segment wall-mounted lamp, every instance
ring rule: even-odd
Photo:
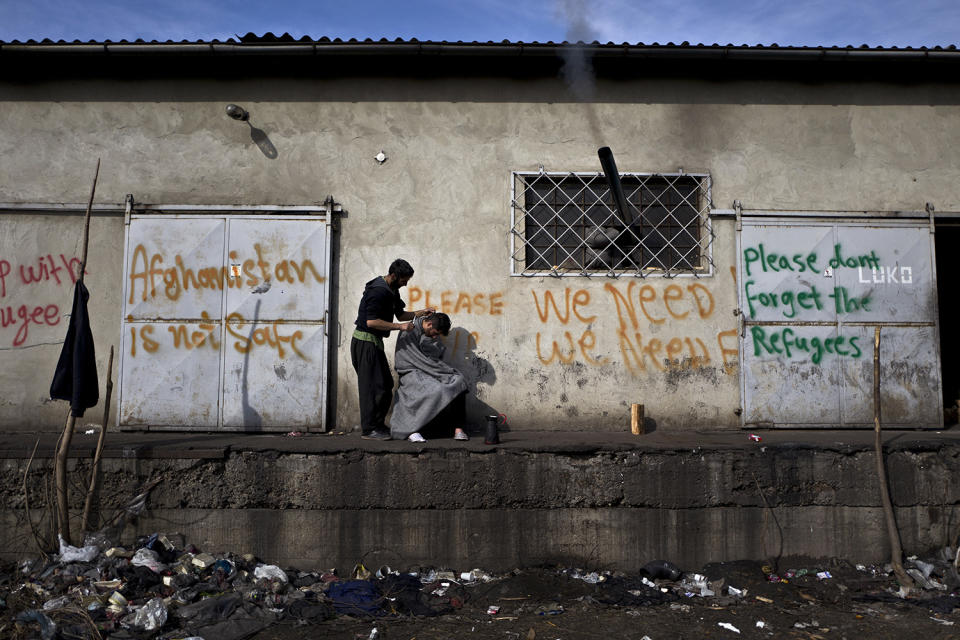
[[[226,112],[228,116],[236,120],[241,121],[247,121],[249,117],[249,114],[246,110],[239,106],[234,104],[228,104],[226,107]]]

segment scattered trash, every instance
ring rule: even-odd
[[[204,569],[214,564],[216,560],[211,554],[205,553],[200,553],[192,557],[191,561],[194,566]],[[262,577],[258,575],[257,578]]]
[[[299,431],[292,431],[285,434],[286,437],[299,437],[304,435],[304,433]]]
[[[923,571],[914,568],[906,569],[906,573],[912,577],[922,589],[929,590],[936,590],[945,591],[950,590],[948,586],[931,577],[929,571],[925,576]]]
[[[475,568],[469,572],[464,572],[460,574],[460,579],[465,582],[469,582],[478,581],[486,583],[494,579],[493,576],[479,568]]]
[[[362,564],[358,564],[354,566],[352,573],[352,580],[369,580],[373,574]]]
[[[116,614],[122,614],[125,612],[128,601],[119,591],[114,591],[107,600],[110,603],[109,610]]]
[[[263,579],[278,580],[284,583],[288,583],[288,577],[285,572],[275,565],[259,565],[254,571],[254,576],[258,579]]]
[[[326,595],[332,602],[336,613],[363,617],[376,615],[380,610],[381,594],[372,581],[364,580],[352,580],[348,581],[331,583]]]
[[[137,611],[134,617],[133,625],[146,631],[155,631],[161,629],[167,621],[167,610],[162,598],[153,598],[146,604]]]
[[[642,571],[648,574],[651,579],[662,579],[671,581],[675,581],[680,578],[682,571],[675,564],[663,560],[660,560],[647,563],[644,567]]]
[[[710,587],[708,583],[707,577],[701,574],[694,573],[685,575],[679,586],[684,590],[687,597],[697,596],[702,597],[714,596],[715,592]]]
[[[893,603],[900,609],[919,608],[924,617],[951,614],[960,604],[960,576],[956,575],[954,548],[946,547],[926,556],[907,559],[903,565],[919,586],[906,598],[904,589],[899,591],[890,567],[830,563],[828,567],[779,569],[751,564],[749,569],[704,567],[702,573],[686,572],[660,559],[633,573],[578,569],[536,569],[570,581],[569,592],[501,589],[495,582],[517,578],[525,586],[533,573],[526,569],[497,577],[478,568],[471,570],[381,565],[373,574],[359,563],[348,577],[338,577],[336,569],[305,571],[265,564],[250,554],[212,553],[187,544],[180,534],[152,534],[120,547],[101,536],[88,536],[80,548],[61,542],[59,555],[52,560],[40,558],[17,563],[0,576],[0,606],[7,624],[16,625],[18,637],[57,638],[154,638],[158,640],[234,640],[250,636],[275,623],[313,626],[342,614],[377,621],[377,627],[367,627],[358,637],[380,639],[388,630],[379,623],[383,616],[439,616],[455,612],[476,596],[480,601],[464,611],[467,625],[480,632],[479,615],[490,625],[531,616],[578,616],[587,606],[618,606],[625,615],[640,618],[650,615],[650,605],[686,615],[703,610],[745,609],[752,602],[773,604],[775,599],[755,594],[780,594],[781,586],[757,584],[765,575],[768,582],[794,582],[803,589],[783,589],[783,601],[800,598],[822,605],[826,600],[815,596],[819,591],[849,590],[853,600]],[[753,607],[773,622],[755,619],[755,628],[769,635],[773,626],[825,633],[817,622],[778,618],[777,607]],[[559,625],[541,617],[541,640],[554,640],[549,628]],[[736,634],[742,633],[734,624],[713,619],[699,624],[716,625]],[[859,577],[848,588],[842,583],[854,570],[871,574],[877,579]],[[937,624],[954,627],[955,621],[931,617]],[[683,596],[715,599],[690,604]],[[576,606],[567,603],[570,591],[576,594]],[[505,630],[506,636],[522,638],[525,634]],[[830,579],[836,582],[820,585],[816,582]]]
[[[749,438],[750,440],[755,442],[759,442],[762,440],[761,436],[760,436],[756,434],[749,434]]]
[[[135,552],[131,560],[131,564],[135,566],[141,566],[146,567],[155,573],[159,573],[168,567],[159,561],[159,556],[156,552],[146,548],[141,548]]]
[[[929,563],[921,561],[913,557],[911,560],[915,567],[920,571],[924,578],[929,578],[935,567],[934,563]]]
[[[71,599],[67,596],[60,596],[62,597],[55,598],[48,601],[43,604],[42,608],[44,611],[48,611],[65,607],[71,603]]]
[[[90,562],[96,558],[100,550],[95,545],[85,546],[80,548],[69,545],[64,540],[62,536],[58,536],[59,540],[59,560],[64,563],[83,562]]]
[[[87,435],[92,435],[96,433],[97,432],[93,429],[91,429],[84,431],[84,434]]]
[[[593,572],[586,574],[582,573],[579,569],[575,569],[570,573],[570,577],[581,580],[590,584],[596,584],[605,580],[605,577],[597,572]]]
[[[563,606],[556,602],[552,602],[545,605],[542,605],[536,609],[535,614],[543,616],[554,615],[558,615],[564,612]]]
[[[39,624],[40,628],[40,634],[41,640],[53,640],[56,633],[57,627],[53,620],[45,614],[36,610],[27,610],[19,613],[15,619],[18,622],[35,622]]]

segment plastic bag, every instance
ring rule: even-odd
[[[663,579],[671,581],[675,581],[681,576],[682,572],[676,565],[668,561],[662,560],[658,560],[647,563],[642,570],[647,573],[651,579]]]
[[[142,548],[137,550],[131,560],[131,564],[135,566],[140,566],[147,567],[155,573],[159,573],[168,567],[159,561],[159,556],[156,552],[146,548]]]
[[[101,532],[93,532],[87,534],[84,539],[84,546],[95,546],[102,550],[106,550],[112,546],[111,542],[107,536]]]
[[[167,611],[162,598],[153,598],[136,612],[133,623],[134,625],[147,631],[155,631],[161,629],[166,622],[167,618]]]
[[[69,596],[60,596],[62,597],[55,598],[48,601],[43,604],[42,609],[45,611],[49,611],[55,609],[63,608],[71,604],[71,600]]]
[[[264,578],[269,579],[274,579],[279,580],[285,583],[288,582],[288,578],[284,571],[274,565],[261,565],[255,568],[254,574],[255,578],[260,579]]]
[[[53,640],[56,634],[57,627],[53,620],[43,613],[33,609],[20,612],[15,618],[17,622],[37,622],[40,627],[40,636],[41,640]]]
[[[90,562],[98,556],[99,550],[97,546],[93,545],[87,546],[80,548],[72,546],[66,543],[62,536],[58,536],[60,547],[60,554],[59,559],[62,563],[85,562]]]

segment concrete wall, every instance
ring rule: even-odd
[[[83,202],[97,156],[103,160],[96,202],[119,204],[131,192],[138,202],[186,204],[309,204],[331,195],[345,208],[339,235],[336,353],[335,426],[350,430],[358,421],[348,340],[363,282],[385,271],[393,257],[406,257],[418,271],[403,296],[416,309],[429,302],[452,313],[455,327],[448,356],[469,375],[477,398],[469,405],[474,419],[489,411],[505,412],[513,429],[621,430],[628,427],[630,403],[642,402],[659,428],[736,427],[739,402],[736,331],[735,236],[732,221],[715,221],[714,274],[695,280],[509,277],[510,171],[519,170],[598,171],[597,147],[612,145],[621,171],[710,172],[715,206],[728,209],[737,198],[749,209],[918,210],[931,201],[941,210],[960,209],[960,150],[954,142],[960,99],[954,87],[685,81],[664,79],[630,82],[598,81],[594,104],[572,103],[559,80],[467,79],[354,80],[71,82],[0,85],[0,202]],[[63,323],[52,327],[30,326],[29,338],[16,344],[17,324],[0,328],[0,424],[6,429],[58,427],[65,409],[44,399],[60,347],[41,344],[62,339]],[[57,305],[61,315],[71,301],[67,284],[24,284],[18,271],[45,256],[77,255],[79,217],[1,215],[0,258],[11,266],[0,308],[16,315],[21,305]],[[119,341],[119,287],[122,280],[122,219],[103,215],[94,220],[88,284],[92,292],[99,357],[105,363],[107,344]],[[249,109],[251,123],[277,151],[274,159],[263,153],[263,137],[223,113],[229,101]],[[667,358],[666,346],[687,341],[707,357],[695,362]],[[672,307],[663,302],[669,286],[680,288]],[[456,307],[462,293],[480,304]],[[620,296],[635,303],[633,317],[619,301]],[[389,159],[381,165],[373,157],[382,149]]]
[[[875,468],[875,454],[867,447],[768,446],[748,449],[738,448],[651,450],[640,445],[629,450],[520,451],[503,449],[378,452],[351,450],[306,454],[272,451],[234,451],[218,458],[120,457],[103,460],[102,513],[111,517],[151,480],[157,483],[149,495],[147,510],[122,532],[112,531],[112,541],[129,544],[140,534],[177,531],[203,550],[253,553],[267,561],[304,568],[350,567],[360,560],[368,566],[445,566],[468,570],[476,565],[497,572],[541,563],[636,570],[652,559],[668,559],[689,570],[710,562],[790,556],[841,557],[853,562],[886,562],[890,555]],[[950,480],[958,470],[957,446],[946,444],[891,450],[887,457],[888,477],[904,551],[909,556],[956,543],[960,490]],[[0,463],[0,555],[10,559],[35,550],[24,513],[24,457]],[[35,459],[27,480],[34,526],[47,535],[50,459]],[[71,503],[79,509],[83,496],[71,490]]]

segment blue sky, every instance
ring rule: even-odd
[[[239,0],[0,0],[0,41],[36,39],[95,40],[143,39],[148,40],[220,40],[247,33],[288,32],[295,36],[387,39],[530,41],[670,42],[802,45],[941,46],[960,43],[960,0],[469,0],[281,0],[254,2]]]

